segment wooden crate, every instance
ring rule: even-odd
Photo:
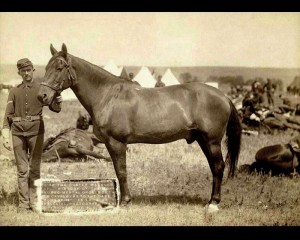
[[[66,180],[40,179],[38,186],[38,204],[40,212],[51,213],[57,213],[88,212],[97,212],[102,210],[115,208],[119,206],[119,185],[117,179],[82,179],[78,180],[74,179]]]

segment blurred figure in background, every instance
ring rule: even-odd
[[[270,107],[274,107],[274,92],[275,90],[272,85],[271,81],[272,80],[268,78],[267,81],[268,82],[264,85],[263,90],[266,92],[268,103]]]
[[[133,81],[134,75],[131,71],[129,74],[129,80],[132,81]]]
[[[159,74],[158,79],[155,85],[155,88],[160,87],[165,87],[165,85],[162,81],[161,78],[163,77],[160,75]]]

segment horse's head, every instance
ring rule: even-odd
[[[71,65],[71,59],[67,52],[67,48],[65,44],[62,45],[62,49],[59,53],[51,44],[50,46],[50,50],[52,54],[52,58],[49,61],[46,67],[45,75],[39,91],[38,98],[44,105],[49,105],[52,101],[54,97],[65,89],[69,88],[75,84],[75,72]]]

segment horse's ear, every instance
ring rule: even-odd
[[[67,58],[67,48],[65,44],[63,42],[62,47],[62,51],[64,58]]]
[[[50,48],[51,54],[53,55],[57,53],[57,51],[53,46],[51,43]]]

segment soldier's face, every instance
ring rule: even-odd
[[[22,77],[23,81],[30,82],[31,82],[33,78],[33,74],[34,70],[32,66],[28,66],[28,67],[21,68],[18,73],[20,73],[18,74]]]

